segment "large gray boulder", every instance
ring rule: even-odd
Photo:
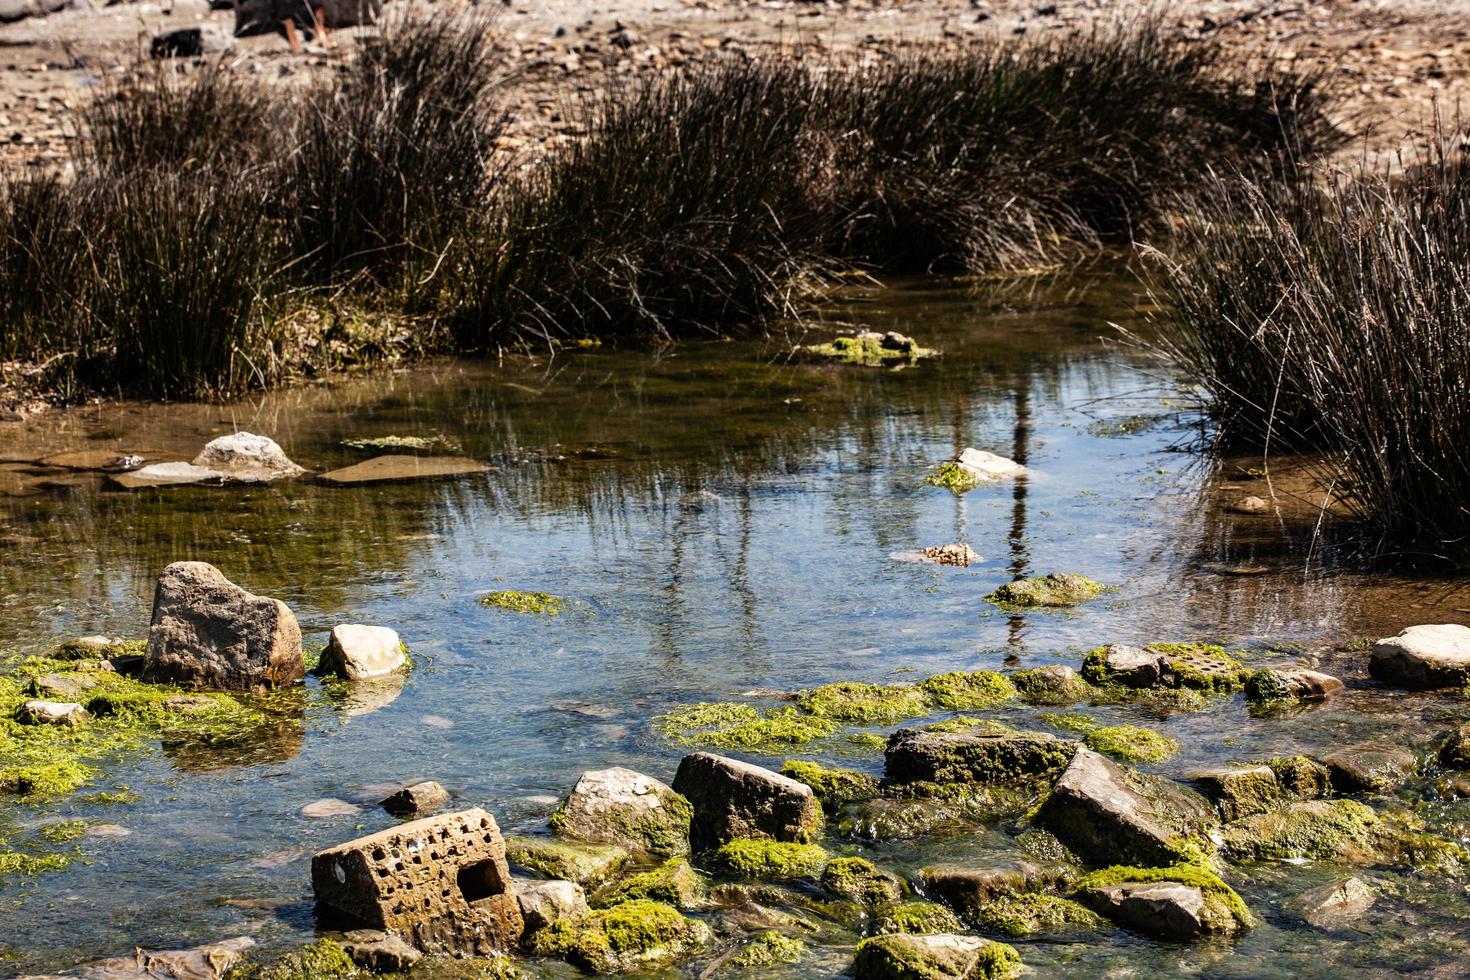
[[[1394,637],[1382,639],[1374,643],[1369,666],[1373,677],[1386,685],[1410,689],[1426,689],[1463,686],[1470,677],[1470,628],[1456,624],[1410,626]]]
[[[1097,865],[1167,866],[1180,859],[1180,845],[1187,840],[1203,841],[1217,823],[1211,805],[1198,794],[1166,778],[1141,773],[1119,765],[1090,749],[1080,748],[1036,816],[1039,824],[1052,832],[1083,859]]]
[[[662,856],[687,855],[693,809],[689,801],[659,780],[623,767],[583,772],[575,787],[551,818],[552,829],[560,836],[585,841],[617,844],[633,852]]]
[[[206,563],[190,561],[170,564],[158,580],[142,677],[147,681],[176,683],[186,687],[241,691],[262,691],[298,683],[304,676],[300,629],[292,612],[279,600],[255,595],[231,583],[217,568]]]
[[[1045,733],[945,733],[901,728],[890,737],[885,754],[885,774],[893,784],[920,781],[974,783],[984,785],[1012,785],[1054,775],[1066,767],[1077,749],[1077,743]]]
[[[287,457],[281,447],[272,439],[247,432],[239,432],[211,440],[192,462],[193,466],[224,474],[230,480],[240,482],[266,482],[276,479],[297,477],[307,472]]]
[[[822,810],[809,786],[756,765],[708,753],[697,753],[683,757],[672,787],[694,807],[690,834],[692,849],[702,852],[736,838],[756,838],[803,843],[819,838],[823,825]]]

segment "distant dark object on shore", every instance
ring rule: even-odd
[[[150,47],[150,56],[155,59],[174,58],[188,58],[201,56],[204,52],[203,31],[199,28],[183,28],[163,33],[153,38]]]

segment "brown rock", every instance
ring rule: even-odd
[[[1188,941],[1236,932],[1238,925],[1234,917],[1217,903],[1210,902],[1202,889],[1178,882],[1126,882],[1114,886],[1091,889],[1081,895],[1085,904],[1116,923],[1153,937],[1178,941]]]
[[[392,794],[381,802],[382,809],[396,816],[423,815],[431,813],[449,803],[450,795],[440,784],[432,780],[426,780],[406,787]]]
[[[691,802],[694,812],[690,835],[694,851],[709,849],[735,838],[761,838],[787,842],[809,842],[820,835],[823,823],[821,809],[809,786],[761,767],[708,753],[697,753],[683,757],[672,788]]]
[[[333,484],[350,485],[402,481],[445,479],[486,473],[485,465],[474,460],[458,457],[438,457],[403,455],[384,455],[320,475],[322,480]]]
[[[292,612],[279,600],[255,595],[231,583],[216,567],[202,562],[178,562],[169,566],[160,577],[155,592],[152,621],[142,674],[143,680],[177,683],[187,687],[248,691],[260,691],[299,683],[304,675],[300,629]]]
[[[489,955],[515,947],[524,929],[521,911],[512,890],[504,843],[493,816],[480,808],[418,820],[325,850],[313,856],[312,881],[320,916],[341,918],[353,925],[398,933],[426,954]]]

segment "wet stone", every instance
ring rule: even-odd
[[[147,950],[138,948],[131,954],[83,964],[75,970],[74,976],[101,980],[216,980],[246,961],[246,952],[255,946],[255,940],[242,936],[186,949],[172,950]]]
[[[1139,689],[1154,687],[1160,683],[1166,664],[1166,659],[1160,654],[1141,647],[1119,644],[1112,644],[1104,647],[1093,656],[1089,656],[1089,680],[1099,683],[1112,682]]]
[[[423,954],[398,936],[381,930],[362,929],[346,931],[342,943],[343,949],[358,966],[375,973],[399,972],[406,971],[423,958]]]
[[[413,816],[429,814],[450,803],[450,794],[437,781],[426,780],[405,787],[381,801],[382,808],[395,816]]]
[[[23,703],[16,711],[15,718],[17,722],[27,725],[77,726],[91,720],[91,716],[81,704],[77,703],[36,700],[31,700]]]
[[[85,672],[57,673],[41,675],[34,680],[33,685],[35,692],[46,700],[57,701],[81,701],[88,700],[87,695],[99,685],[99,679]]]
[[[809,786],[761,767],[708,753],[694,753],[682,759],[672,787],[692,804],[691,845],[695,851],[709,850],[735,838],[761,838],[800,843],[811,841],[821,835],[823,823],[821,808]]]
[[[355,926],[379,929],[398,934],[420,950],[430,954],[489,955],[515,947],[523,931],[522,914],[512,890],[505,846],[493,816],[480,808],[411,822],[319,852],[312,860],[312,882],[320,917],[341,918]]]
[[[230,481],[255,483],[300,476],[307,471],[287,458],[281,447],[272,439],[247,432],[239,432],[211,440],[192,462],[193,466],[221,473]]]
[[[533,837],[513,837],[506,840],[508,859],[519,867],[555,879],[570,880],[585,888],[595,888],[611,879],[627,864],[629,857],[627,850],[615,845],[565,842]]]
[[[1412,626],[1393,637],[1379,640],[1373,644],[1369,666],[1372,676],[1385,685],[1416,690],[1463,686],[1470,677],[1470,628],[1455,624]]]
[[[1304,921],[1316,928],[1328,931],[1353,928],[1358,925],[1359,917],[1376,903],[1377,893],[1369,884],[1356,877],[1350,877],[1312,890],[1299,897],[1294,904],[1294,909]]]
[[[901,728],[891,736],[885,754],[885,773],[890,782],[899,783],[920,781],[976,783],[982,785],[1009,785],[1044,778],[1065,769],[1077,748],[1077,743],[1045,733],[974,734],[934,732]]]
[[[1020,975],[1021,969],[1019,958],[1010,946],[973,936],[946,934],[924,935],[891,934],[867,938],[859,943],[853,968],[854,980],[993,980],[1003,980]]]
[[[351,680],[360,680],[380,677],[402,671],[408,663],[399,635],[388,627],[350,624],[340,624],[332,629],[328,644],[321,656],[318,673],[333,673]]]
[[[1051,665],[1018,672],[1010,676],[1020,695],[1021,699],[1031,704],[1053,706],[1076,704],[1091,697],[1094,689],[1070,667],[1065,665]]]
[[[976,479],[983,482],[1015,477],[1027,472],[1025,467],[1011,460],[993,453],[972,448],[966,448],[956,457],[955,462],[958,466]]]
[[[572,791],[551,818],[551,827],[559,836],[578,840],[616,844],[636,853],[668,856],[688,853],[692,807],[687,799],[659,780],[623,767],[583,772]]]
[[[1343,683],[1340,679],[1324,673],[1301,668],[1267,668],[1253,672],[1247,679],[1244,685],[1246,700],[1257,705],[1277,702],[1321,701],[1331,697],[1343,688]]]
[[[352,485],[388,482],[448,479],[484,474],[486,470],[484,463],[461,457],[398,455],[383,455],[356,464],[322,474],[319,479],[332,484]]]
[[[1043,874],[1038,867],[1026,863],[1013,867],[973,867],[957,865],[937,865],[924,868],[919,872],[919,880],[927,893],[941,900],[964,918],[974,921],[981,909],[1003,895],[1031,890],[1043,880]]]
[[[1130,882],[1086,890],[1081,895],[1084,904],[1117,924],[1155,938],[1177,941],[1192,941],[1208,937],[1233,933],[1238,927],[1235,918],[1210,902],[1201,888],[1174,881]]]
[[[1281,794],[1275,773],[1268,765],[1254,766],[1231,766],[1197,770],[1185,774],[1185,778],[1215,803],[1224,819],[1231,820],[1266,812],[1279,805]]]
[[[583,888],[574,882],[563,880],[522,880],[515,881],[514,889],[521,911],[527,933],[534,933],[560,919],[577,917],[587,912],[588,907]]]
[[[1407,782],[1415,773],[1417,762],[1413,753],[1401,746],[1384,742],[1365,742],[1339,749],[1320,757],[1321,763],[1326,766],[1331,776],[1332,785],[1341,793],[1388,793]]]
[[[216,470],[183,462],[165,462],[147,465],[135,470],[110,474],[109,478],[112,483],[124,489],[145,489],[170,486],[224,483],[227,475]]]

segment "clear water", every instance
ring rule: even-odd
[[[1183,752],[1158,770],[1335,746],[1377,735],[1418,745],[1467,711],[1457,698],[1396,695],[1363,686],[1363,655],[1327,649],[1414,623],[1470,620],[1470,588],[1464,580],[1372,577],[1346,569],[1330,546],[1312,542],[1310,495],[1288,508],[1288,521],[1227,515],[1220,504],[1264,489],[1249,463],[1212,469],[1172,448],[1192,435],[1176,386],[1159,367],[1115,340],[1141,296],[1109,278],[999,297],[921,286],[855,295],[833,317],[912,334],[945,356],[896,372],[790,362],[776,345],[708,342],[657,352],[589,351],[536,363],[442,363],[228,405],[114,405],[77,409],[1,432],[0,529],[0,647],[33,653],[76,634],[143,635],[156,573],[172,560],[205,559],[251,590],[285,599],[313,642],[339,621],[392,625],[424,661],[382,704],[341,701],[310,681],[296,723],[248,755],[158,752],[121,761],[97,786],[129,785],[142,799],[129,807],[9,806],[4,819],[21,828],[64,814],[125,826],[130,836],[82,841],[87,861],[32,880],[0,881],[0,977],[39,972],[144,946],[175,947],[242,934],[283,947],[312,935],[308,856],[316,849],[386,826],[384,784],[431,776],[514,831],[536,830],[581,770],[623,764],[669,779],[682,752],[656,734],[649,719],[671,705],[847,679],[894,680],[947,670],[1074,664],[1098,642],[1220,638],[1243,644],[1295,644],[1356,684],[1328,707],[1288,717],[1250,719],[1238,698],[1165,719],[1124,708],[1092,709],[1098,717],[1141,721],[1181,739]],[[1232,878],[1264,923],[1235,943],[1178,948],[1119,934],[1017,943],[1038,976],[1338,977],[1345,973],[1461,976],[1470,942],[1464,882],[1384,869],[1362,871],[1385,895],[1350,934],[1313,931],[1285,911],[1292,896],[1345,873],[1326,864],[1243,868]],[[484,479],[343,489],[301,481],[251,489],[106,490],[99,476],[42,470],[33,460],[64,449],[110,447],[191,455],[210,437],[242,428],[275,437],[298,462],[318,471],[364,458],[344,438],[442,432],[497,468]],[[1009,578],[1058,570],[1085,573],[1119,588],[1073,614],[1001,615],[980,598]],[[927,469],[967,445],[991,450],[1030,465],[1033,478],[956,497],[921,482]],[[865,848],[864,853],[902,872],[936,860],[1014,851],[1003,824]],[[543,590],[569,598],[569,610],[555,619],[486,609],[476,599],[499,588]],[[792,975],[827,976],[846,970],[855,936],[833,929]],[[897,552],[966,540],[984,560],[966,569],[897,561]],[[1404,798],[1444,834],[1462,837],[1470,804],[1419,800],[1418,789]],[[881,754],[818,747],[804,756],[880,772]],[[363,805],[355,816],[308,819],[301,807],[326,796]],[[996,717],[1042,728],[1027,709]]]

